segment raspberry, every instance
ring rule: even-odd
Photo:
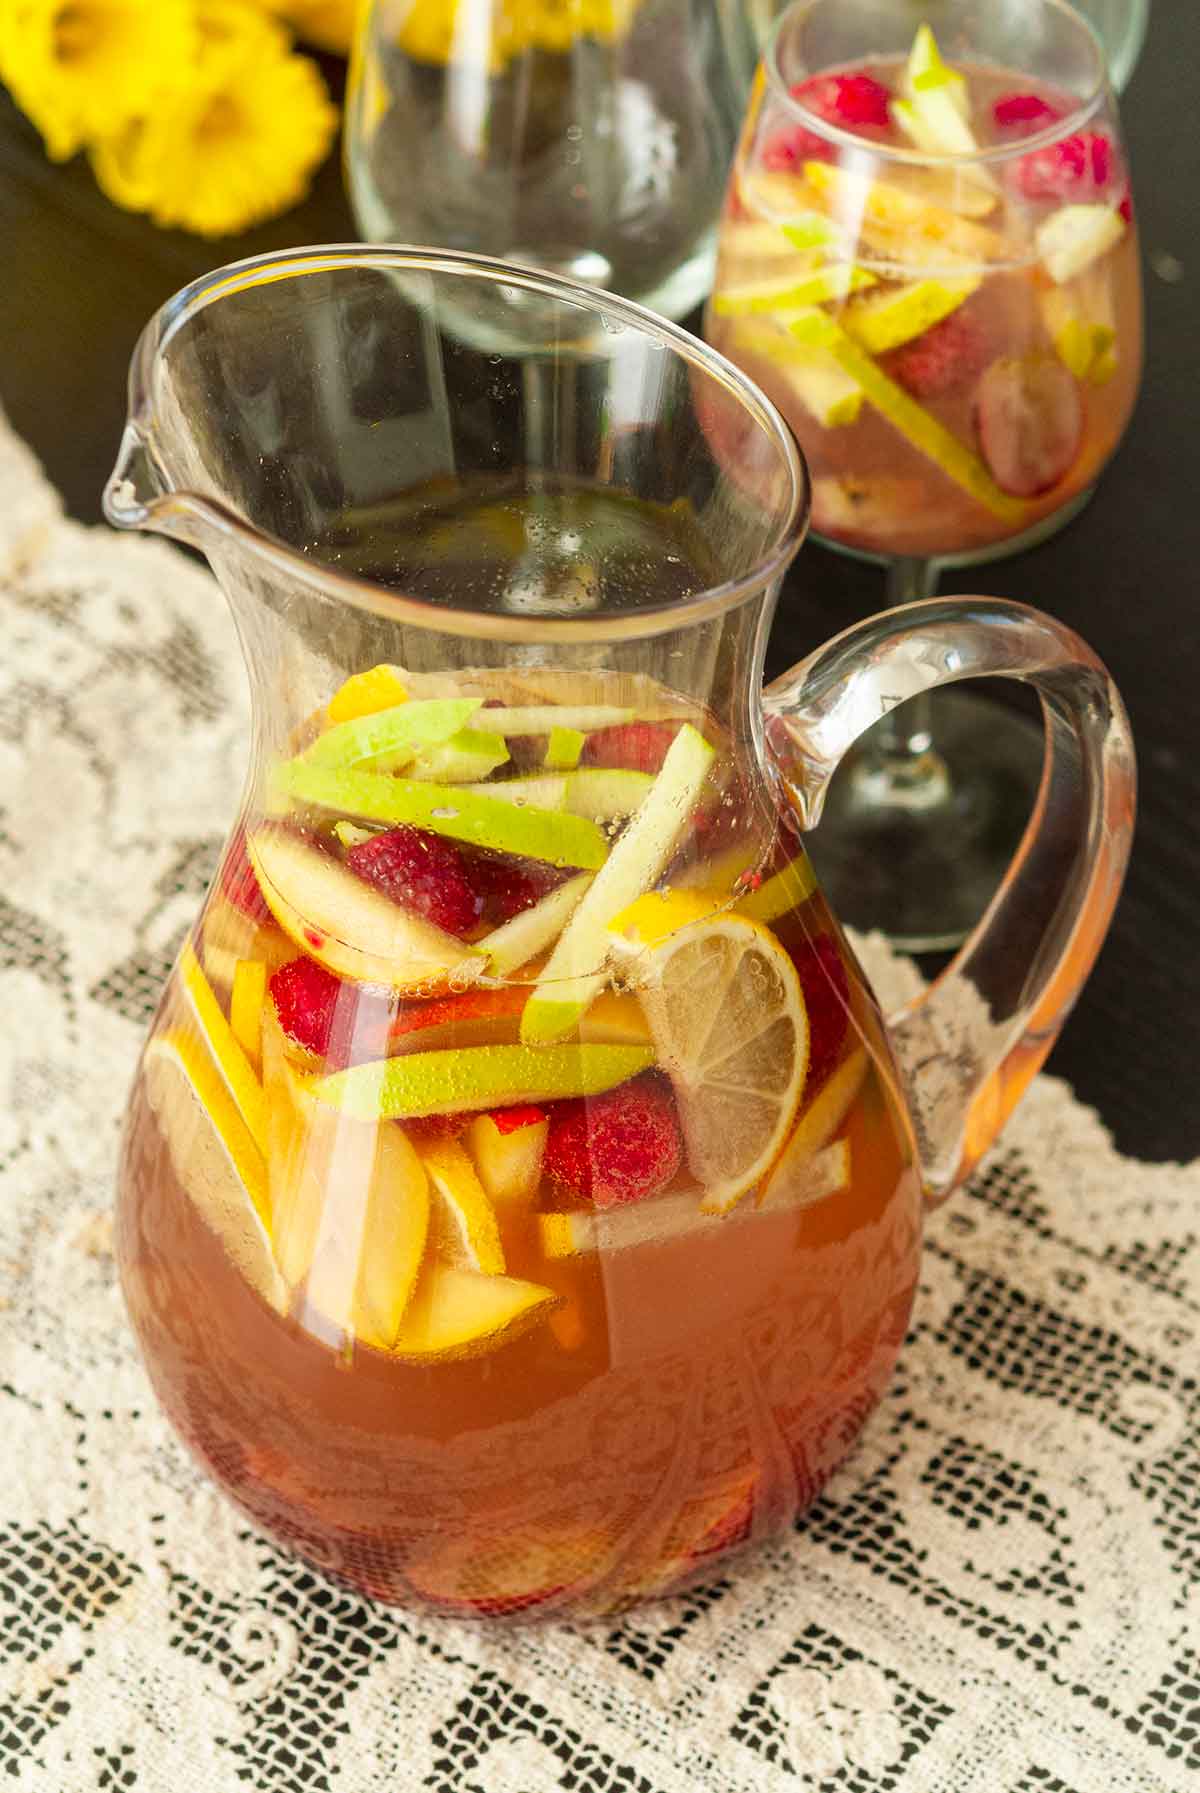
[[[629,769],[647,773],[655,773],[660,770],[668,750],[678,731],[678,725],[670,723],[634,722],[601,729],[589,735],[581,755],[581,763],[588,766]]]
[[[1003,131],[1016,131],[1023,135],[1030,134],[1059,120],[1063,115],[1061,110],[1035,93],[1012,93],[1000,97],[993,105],[993,120],[997,129]]]
[[[416,913],[446,932],[461,938],[472,930],[482,915],[483,901],[472,885],[464,856],[452,842],[432,832],[401,825],[350,848],[345,863],[354,873],[397,904]]]
[[[544,1173],[559,1196],[589,1200],[602,1209],[642,1200],[660,1191],[676,1173],[681,1161],[681,1141],[673,1096],[667,1086],[655,1073],[647,1073],[594,1099],[578,1099],[556,1104],[552,1112],[544,1162]]]
[[[805,1087],[807,1096],[815,1094],[835,1066],[848,1030],[849,980],[843,960],[832,935],[821,935],[791,950],[790,954],[801,984],[809,1023],[809,1063]]]
[[[1068,136],[1017,159],[1008,170],[1008,180],[1026,200],[1052,202],[1082,199],[1106,188],[1117,173],[1117,159],[1111,139],[1103,133],[1085,132]]]
[[[272,919],[247,852],[245,832],[239,823],[232,836],[220,868],[219,886],[226,899],[242,913],[260,925],[268,924]]]
[[[532,906],[570,875],[552,866],[499,853],[487,853],[473,857],[468,865],[471,884],[480,897],[489,918],[498,923],[508,920]]]
[[[821,118],[850,130],[864,127],[887,128],[890,124],[890,90],[868,74],[859,73],[816,77],[791,88],[792,96]]]
[[[387,993],[344,982],[314,960],[298,956],[275,971],[268,984],[282,1030],[297,1044],[317,1057],[342,1063],[376,1055],[384,1046],[391,1006]]]
[[[488,1116],[499,1133],[504,1136],[523,1129],[531,1125],[538,1125],[547,1118],[545,1111],[537,1106],[528,1104],[491,1110]]]
[[[885,367],[890,376],[919,400],[937,397],[971,383],[987,363],[991,351],[985,335],[975,318],[958,310],[885,357]]]

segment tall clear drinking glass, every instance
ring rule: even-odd
[[[801,0],[781,17],[768,45],[729,182],[716,281],[705,324],[711,342],[761,383],[792,425],[812,467],[814,531],[830,545],[886,564],[889,605],[931,595],[942,571],[1017,552],[1061,528],[1086,502],[1120,440],[1134,405],[1141,372],[1141,279],[1128,166],[1100,45],[1080,14],[1060,0],[981,8],[971,0],[925,0],[917,33],[909,0]],[[844,916],[916,949],[958,942],[989,901],[1036,792],[1041,750],[1016,717],[958,693],[894,712],[834,788],[814,851]]]

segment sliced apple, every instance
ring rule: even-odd
[[[851,1181],[851,1153],[848,1141],[843,1138],[817,1152],[800,1149],[793,1138],[785,1149],[776,1167],[757,1201],[755,1212],[803,1209],[847,1191]]]
[[[603,966],[612,942],[607,929],[612,918],[658,881],[689,822],[712,766],[715,751],[690,724],[683,725],[672,742],[651,789],[568,922],[522,1015],[522,1039],[529,1042],[557,1039],[574,1030],[587,1007],[603,986]]]
[[[1001,520],[1019,526],[1029,512],[1025,502],[1006,493],[996,484],[983,461],[903,388],[889,378],[828,314],[814,310],[790,321],[789,327],[799,339],[825,346],[845,370],[860,384],[867,400],[912,444],[952,480]]]
[[[416,826],[478,847],[594,870],[608,857],[606,840],[594,823],[582,817],[521,804],[506,797],[503,783],[473,789],[460,785],[442,786],[352,769],[334,769],[294,760],[284,769],[289,795],[301,802],[392,825]]]
[[[523,735],[549,735],[555,728],[567,728],[587,732],[613,726],[633,720],[638,713],[631,707],[609,705],[558,705],[548,704],[525,706],[499,706],[482,709],[473,719],[473,727],[506,736]]]
[[[488,1275],[503,1275],[506,1265],[495,1209],[470,1157],[456,1140],[448,1139],[421,1145],[418,1150],[433,1192],[432,1237],[439,1260]]]
[[[518,1019],[528,995],[521,986],[478,987],[459,994],[449,994],[402,1004],[390,1027],[388,1049],[394,1052],[427,1051],[517,1042]]]
[[[483,704],[480,698],[407,701],[388,710],[376,711],[334,724],[317,737],[301,756],[308,765],[337,768],[348,767],[385,755],[400,756],[416,753],[444,741],[462,730]]]
[[[593,881],[593,873],[582,873],[550,891],[533,905],[499,926],[478,943],[486,958],[490,975],[501,978],[509,976],[553,946]]]
[[[762,313],[772,315],[795,308],[824,303],[876,284],[876,277],[864,269],[842,262],[799,276],[784,276],[776,279],[729,287],[713,293],[712,308],[718,316],[740,317]]]
[[[181,985],[200,1031],[244,1123],[260,1153],[265,1153],[267,1144],[266,1109],[262,1085],[232,1029],[207,979],[189,939],[184,943],[179,963]]]
[[[509,754],[502,737],[475,729],[463,729],[442,742],[424,749],[405,765],[405,777],[423,782],[462,783],[485,780],[500,766],[508,761]],[[371,762],[365,769],[374,771],[400,769]]]
[[[588,737],[582,730],[557,726],[550,731],[543,763],[548,770],[570,771],[578,766],[581,753]]]
[[[184,1029],[174,1029],[150,1041],[142,1067],[143,1087],[178,1178],[204,1220],[225,1246],[234,1265],[252,1289],[277,1313],[287,1311],[288,1291],[273,1257],[268,1224],[269,1200],[265,1162],[221,1076],[202,1044]]]
[[[324,1170],[326,1198],[304,1290],[306,1317],[312,1324],[314,1308],[339,1334],[383,1350],[390,1349],[412,1299],[423,1264],[430,1219],[430,1197],[425,1167],[401,1129],[384,1125],[371,1134],[360,1128],[332,1130]]]
[[[532,1105],[522,1107],[502,1109],[479,1116],[468,1128],[467,1141],[479,1180],[490,1199],[502,1210],[527,1210],[531,1205],[539,1187],[549,1123],[544,1110]]]
[[[262,1022],[266,993],[267,965],[262,961],[245,959],[237,961],[232,984],[229,1019],[231,1029],[256,1075],[261,1073]]]
[[[865,297],[844,311],[840,321],[851,336],[873,355],[882,354],[921,335],[960,307],[982,285],[979,276],[972,276],[957,280],[921,280],[892,288],[882,294]]]
[[[611,1252],[705,1233],[714,1237],[754,1218],[760,1209],[745,1204],[723,1213],[702,1210],[702,1191],[688,1190],[617,1208],[538,1215],[538,1229],[542,1251],[548,1259],[557,1260],[595,1252]],[[770,1203],[770,1212],[802,1207],[849,1185],[849,1150],[844,1140],[805,1160],[804,1176],[796,1175],[776,1189]]]
[[[921,91],[942,90],[947,94],[959,116],[966,120],[970,111],[970,100],[966,79],[943,60],[933,29],[926,23],[922,23],[916,32],[901,79],[902,92],[911,102]]]
[[[1061,285],[1077,277],[1113,248],[1124,237],[1126,226],[1117,209],[1104,204],[1074,204],[1061,207],[1042,222],[1035,234],[1037,252],[1054,282]]]
[[[363,1064],[311,1081],[308,1087],[316,1100],[363,1120],[405,1119],[600,1094],[638,1074],[654,1061],[654,1051],[647,1047],[590,1043],[563,1045],[500,1045],[408,1054]]]
[[[897,183],[875,180],[860,170],[819,162],[805,163],[804,178],[813,191],[872,257],[908,265],[952,267],[967,260],[973,264],[1010,260],[1014,255],[1013,245],[998,231],[932,202],[917,190]]]
[[[807,347],[788,337],[783,330],[752,319],[738,319],[729,340],[730,349],[760,356],[778,370],[780,381],[822,428],[837,428],[853,424],[860,414],[863,401],[862,389],[826,352],[817,347]]]
[[[347,678],[326,707],[326,715],[330,724],[337,724],[397,706],[407,701],[408,694],[401,669],[384,662]]]
[[[474,794],[489,798],[502,798],[520,808],[528,806],[543,810],[561,811],[596,822],[620,819],[633,813],[640,805],[653,782],[652,775],[622,768],[582,768],[575,771],[538,774],[531,777],[476,784],[464,788]]]
[[[283,930],[311,957],[339,976],[401,990],[418,989],[446,981],[450,977],[470,979],[481,974],[484,964],[476,949],[387,899],[333,858],[286,830],[265,828],[248,837],[248,847],[265,899]]]
[[[478,1357],[500,1348],[550,1316],[561,1298],[545,1286],[503,1275],[488,1275],[433,1259],[428,1262],[391,1346],[391,1354],[404,1361],[426,1363]]]

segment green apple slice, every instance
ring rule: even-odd
[[[423,782],[468,783],[484,780],[510,757],[502,737],[472,729],[457,731],[445,741],[426,748],[416,755],[406,767],[406,777]],[[397,769],[372,761],[365,769],[379,771]]]
[[[729,287],[714,293],[712,303],[714,312],[720,316],[738,317],[756,314],[772,314],[796,308],[825,303],[876,284],[876,276],[847,262],[827,266],[797,279],[793,276]]]
[[[1061,285],[1077,277],[1114,247],[1124,237],[1126,226],[1118,211],[1105,204],[1073,204],[1062,207],[1042,222],[1035,234],[1036,246],[1043,264],[1055,282]]]
[[[700,1191],[690,1190],[608,1210],[543,1214],[537,1218],[541,1247],[546,1258],[555,1260],[664,1242],[699,1233],[726,1235],[729,1230],[754,1219],[763,1210],[746,1204],[723,1213],[703,1211]],[[781,1184],[769,1204],[769,1212],[778,1213],[803,1208],[849,1187],[850,1153],[848,1143],[843,1140],[810,1157],[785,1186]]]
[[[548,811],[562,811],[596,822],[620,819],[634,813],[643,801],[654,781],[651,775],[620,768],[583,768],[570,773],[547,774],[467,787],[472,792],[486,796],[501,796],[518,807],[529,805]]]
[[[302,757],[307,764],[323,767],[349,767],[387,755],[407,758],[456,734],[482,706],[481,698],[414,701],[338,723],[325,730],[305,751]]]
[[[580,729],[557,726],[551,730],[543,762],[546,769],[554,771],[569,771],[577,768],[587,736]]]
[[[571,728],[586,732],[618,725],[633,720],[636,714],[633,708],[610,705],[589,705],[562,706],[546,705],[485,708],[473,717],[473,727],[507,736],[522,735],[549,735],[555,728]]]
[[[246,845],[267,905],[284,932],[310,956],[340,977],[400,989],[416,988],[449,979],[474,981],[485,964],[479,951],[380,894],[336,860],[285,829],[261,828],[249,836]]]
[[[286,767],[288,788],[292,799],[372,821],[419,827],[475,846],[564,865],[596,870],[608,856],[607,842],[596,824],[583,817],[520,804],[501,796],[504,784],[486,786],[487,795],[463,786],[442,786],[351,769],[342,770],[310,765],[300,758]]]
[[[965,78],[943,60],[933,29],[924,22],[916,31],[901,81],[903,94],[912,102],[921,91],[945,89],[959,115],[964,120],[969,116],[970,102]]]
[[[672,742],[653,785],[566,926],[522,1014],[521,1035],[526,1042],[555,1040],[572,1031],[605,980],[601,969],[612,946],[608,926],[614,916],[655,885],[687,827],[715,757],[714,748],[689,724],[683,725]]]
[[[851,336],[873,355],[881,354],[916,338],[959,308],[982,284],[978,275],[950,281],[926,279],[899,286],[881,294],[864,297],[845,310],[840,321]]]
[[[738,319],[730,339],[731,348],[758,355],[778,368],[781,380],[822,428],[842,427],[854,423],[860,414],[863,398],[861,387],[821,348],[808,348],[790,338],[780,329],[752,319]]]
[[[1003,492],[978,456],[880,369],[827,313],[814,310],[801,318],[791,320],[789,327],[799,340],[813,342],[828,349],[842,368],[861,385],[866,398],[911,444],[930,459],[952,480],[1001,520],[1018,526],[1027,516],[1027,504]]]
[[[637,1075],[655,1062],[653,1048],[634,1045],[574,1043],[565,1045],[497,1045],[408,1053],[309,1080],[307,1087],[317,1100],[351,1117],[370,1121],[415,1119],[434,1114],[466,1112],[601,1094]]]
[[[552,947],[593,881],[593,874],[582,873],[549,892],[536,903],[496,928],[479,943],[481,951],[486,955],[490,974],[498,978],[508,977],[531,960]]]

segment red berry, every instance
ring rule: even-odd
[[[862,127],[888,128],[890,121],[890,90],[870,75],[859,73],[815,77],[790,89],[793,96],[821,118],[850,130]]]
[[[548,1134],[543,1170],[553,1189],[563,1197],[589,1200],[600,1209],[643,1200],[661,1190],[678,1171],[683,1150],[673,1096],[668,1086],[654,1073],[647,1073],[596,1098],[571,1100],[554,1106]]]
[[[831,140],[799,126],[793,126],[773,133],[765,139],[760,152],[759,160],[763,168],[771,172],[799,173],[806,161],[834,161],[837,155],[837,147]]]
[[[996,128],[1003,131],[1017,130],[1023,135],[1030,134],[1059,120],[1063,115],[1062,111],[1037,94],[1017,92],[1002,96],[993,104],[993,117]]]
[[[248,855],[244,829],[239,825],[233,833],[219,872],[219,886],[226,899],[241,912],[260,925],[270,923],[272,919],[270,911],[263,897],[255,872]]]
[[[534,1105],[521,1105],[489,1111],[489,1117],[500,1134],[504,1136],[542,1122],[547,1118],[546,1111]]]
[[[468,865],[471,884],[480,897],[488,916],[496,922],[506,921],[534,905],[569,875],[550,865],[498,853],[473,855]]]
[[[483,899],[473,887],[464,856],[454,843],[435,833],[400,825],[351,847],[344,862],[354,873],[397,904],[416,913],[448,933],[461,937],[472,930],[482,915]]]
[[[987,363],[991,350],[986,336],[975,317],[959,309],[887,356],[884,364],[890,376],[918,399],[934,398],[970,384]]]
[[[1133,212],[1132,191],[1127,187],[1117,208],[1119,215],[1127,225],[1132,222]]]
[[[268,984],[282,1030],[299,1046],[318,1057],[345,1063],[375,1055],[384,1047],[391,1006],[387,993],[344,981],[313,960],[299,956],[275,971]]]
[[[980,380],[975,399],[975,421],[984,458],[1000,489],[1017,497],[1032,498],[1050,490],[1065,476],[1077,455],[1083,435],[1084,411],[1076,380],[1054,355],[1035,354],[1022,358],[1003,358],[993,362]]]
[[[849,981],[844,961],[832,935],[821,935],[793,949],[790,955],[800,980],[809,1022],[809,1062],[805,1088],[809,1097],[816,1092],[837,1063],[849,1026]]]
[[[581,755],[581,763],[587,766],[630,769],[646,773],[655,773],[661,768],[668,750],[678,731],[679,725],[673,723],[633,722],[600,729],[589,735]]]
[[[1085,131],[1060,139],[1017,159],[1008,170],[1008,180],[1024,198],[1031,201],[1058,202],[1085,198],[1107,187],[1117,173],[1117,159],[1112,141],[1106,134]]]

